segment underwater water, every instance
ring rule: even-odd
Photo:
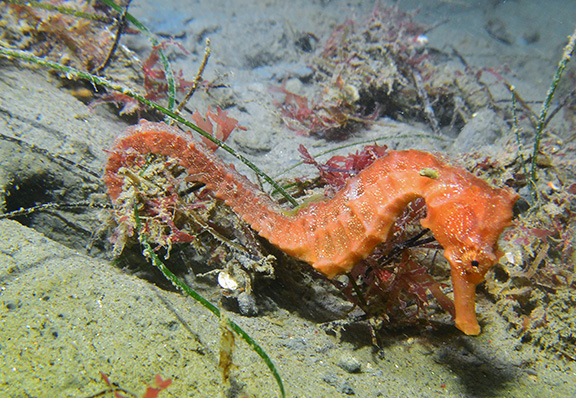
[[[524,0],[334,1],[132,1],[126,9],[110,1],[1,2],[0,27],[0,397],[332,397],[576,397],[576,294],[574,278],[576,215],[575,67],[570,60],[576,40],[576,2]],[[199,129],[227,144],[224,148],[197,133]],[[211,149],[199,149],[201,139]]]

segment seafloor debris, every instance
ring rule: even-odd
[[[300,133],[315,135],[331,139],[344,139],[360,126],[373,123],[376,118],[387,117],[397,120],[426,122],[436,134],[445,127],[459,128],[469,119],[473,112],[491,103],[491,96],[486,86],[478,82],[482,73],[448,63],[450,56],[428,47],[427,28],[413,20],[415,13],[404,12],[395,7],[378,7],[364,23],[358,23],[349,19],[337,27],[321,48],[311,55],[308,62],[314,71],[311,81],[312,88],[308,94],[291,92],[284,85],[271,89],[286,125]]]
[[[1,31],[0,39],[13,48],[25,49],[39,56],[81,69],[91,71],[103,64],[114,41],[114,34],[107,28],[114,22],[114,18],[106,13],[106,7],[95,8],[90,2],[82,1],[70,1],[65,3],[68,9],[77,11],[86,17],[65,14],[57,10],[52,10],[35,7],[25,3],[13,2],[4,2],[0,7],[2,14],[0,20]],[[53,0],[44,1],[47,5],[56,7],[61,5],[61,1]]]

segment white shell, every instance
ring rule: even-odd
[[[416,37],[415,36],[414,41],[415,43],[420,46],[425,46],[428,44],[429,40],[427,36],[425,35],[420,35]]]
[[[238,284],[228,273],[224,272],[220,272],[218,275],[218,283],[222,288],[230,290],[237,290],[238,288]]]

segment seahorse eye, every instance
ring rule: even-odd
[[[476,268],[477,267],[479,266],[479,262],[476,260],[472,260],[471,262],[471,266]]]

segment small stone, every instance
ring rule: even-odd
[[[340,389],[340,392],[347,395],[355,395],[355,392],[353,388],[346,382],[344,382]]]
[[[344,370],[349,373],[360,373],[361,371],[361,363],[358,359],[351,355],[349,355],[343,354],[338,360],[336,364],[341,368]]]
[[[247,316],[254,316],[258,315],[259,311],[256,301],[254,296],[245,292],[241,292],[237,297],[239,310],[242,315]]]

